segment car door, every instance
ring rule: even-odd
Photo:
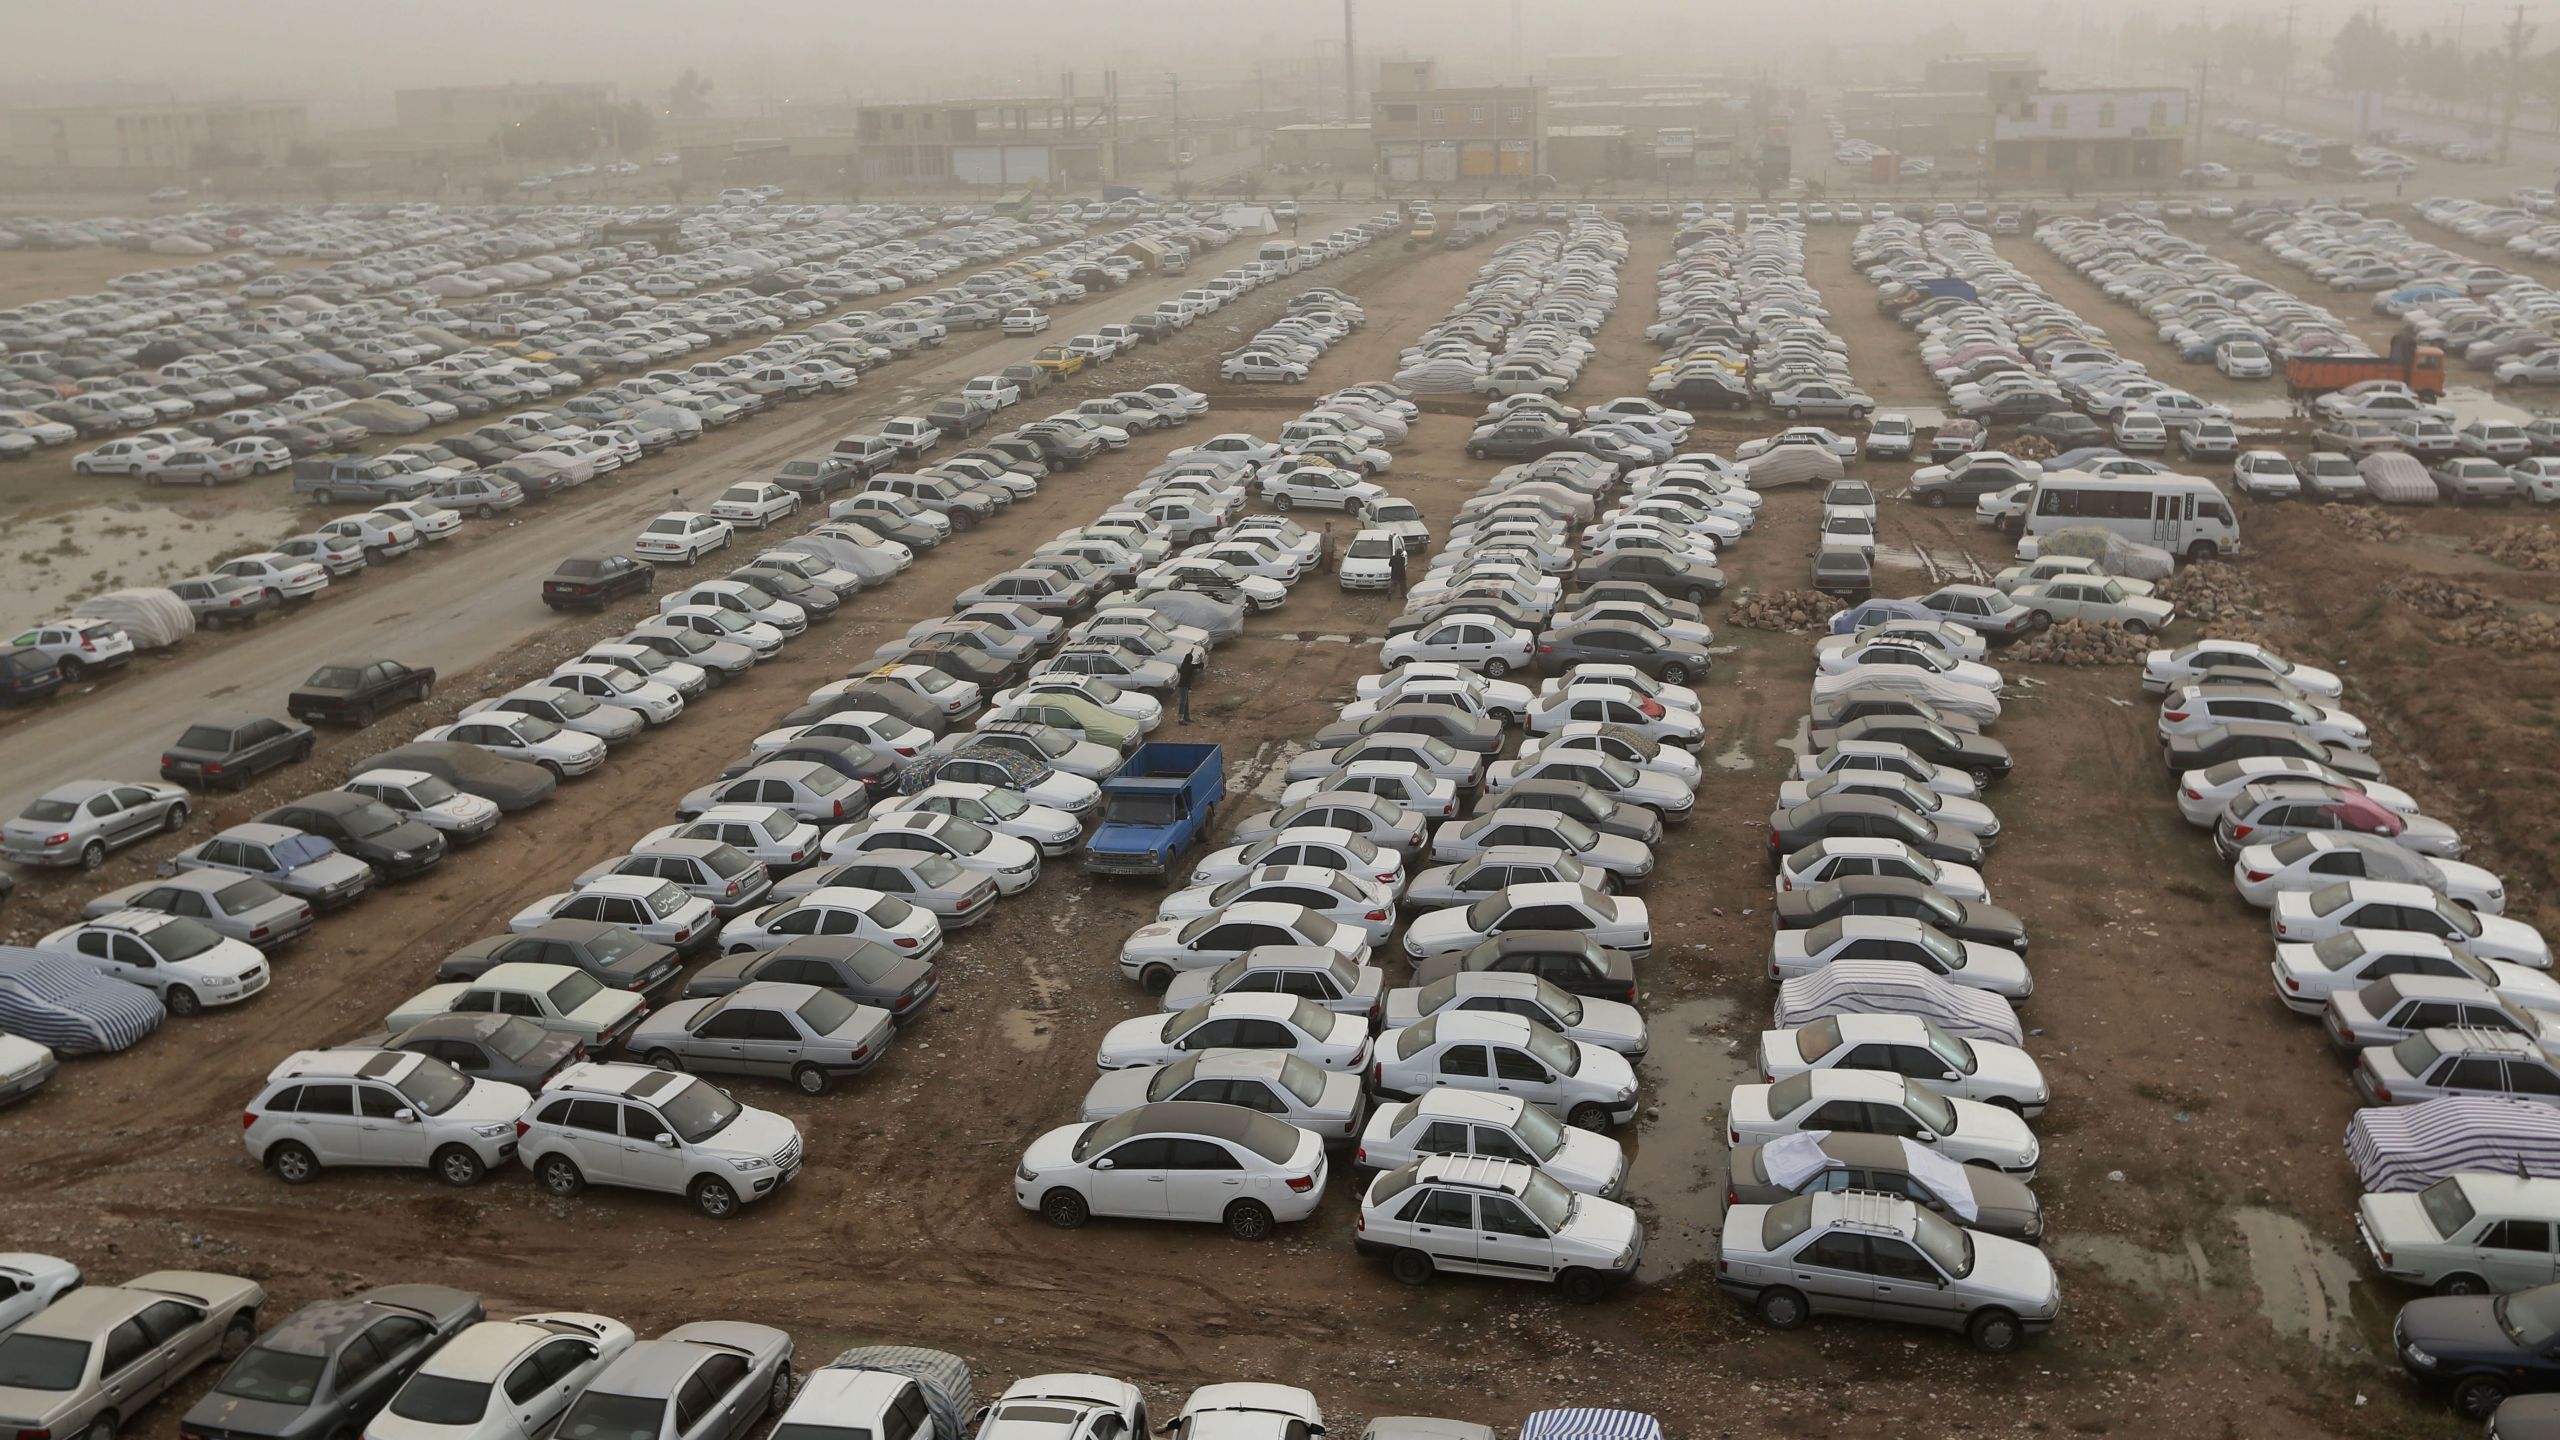
[[[2488,1224],[2471,1247],[2469,1266],[2488,1282],[2491,1292],[2505,1294],[2548,1283],[2554,1278],[2553,1225],[2548,1221],[2508,1219]]]
[[[173,1346],[165,1343],[156,1345],[137,1315],[111,1328],[103,1343],[98,1390],[98,1407],[130,1414],[146,1405],[163,1387]]]
[[[1166,1183],[1162,1186],[1169,1219],[1210,1222],[1220,1221],[1231,1202],[1247,1192],[1245,1169],[1228,1147],[1216,1141],[1192,1137],[1173,1137],[1166,1142]]]
[[[1170,1213],[1168,1195],[1172,1139],[1142,1135],[1122,1143],[1093,1162],[1086,1185],[1086,1196],[1092,1213],[1135,1218],[1161,1218]]]
[[[1867,1236],[1835,1231],[1824,1234],[1799,1248],[1789,1259],[1787,1269],[1816,1312],[1865,1316],[1876,1314],[1873,1277],[1868,1273]]]
[[[563,1141],[580,1170],[590,1181],[619,1182],[624,1174],[624,1157],[617,1103],[607,1100],[578,1098],[570,1101],[566,1113],[558,1118]],[[548,1110],[543,1118],[553,1118]]]
[[[1485,1194],[1477,1197],[1476,1251],[1478,1267],[1486,1273],[1503,1273],[1552,1278],[1557,1267],[1553,1238],[1539,1221],[1509,1196]]]
[[[387,1085],[360,1083],[356,1086],[358,1146],[362,1162],[372,1165],[424,1167],[428,1157],[428,1139],[425,1128],[404,1097]],[[397,1118],[408,1111],[410,1119]]]
[[[362,1137],[352,1084],[341,1082],[316,1082],[303,1085],[295,1110],[299,1129],[322,1166],[362,1164]]]
[[[106,796],[111,802],[111,810],[106,823],[117,844],[157,827],[161,822],[161,811],[155,806],[153,793],[140,787],[118,786]]]
[[[511,1369],[504,1383],[521,1438],[543,1434],[565,1410],[580,1389],[580,1376],[601,1352],[591,1342],[566,1336],[547,1342]]]
[[[671,1193],[681,1192],[685,1182],[686,1163],[671,1127],[652,1108],[627,1101],[619,1105],[621,1128],[619,1143],[622,1184]]]
[[[1494,1045],[1489,1047],[1493,1064],[1493,1089],[1499,1093],[1515,1095],[1532,1104],[1559,1114],[1564,1113],[1561,1079],[1533,1054],[1509,1045]]]
[[[1867,1265],[1871,1286],[1873,1313],[1882,1318],[1947,1327],[1960,1325],[1967,1301],[1914,1245],[1896,1236],[1867,1236]]]
[[[412,1316],[396,1315],[380,1319],[342,1353],[335,1388],[341,1410],[350,1423],[360,1423],[373,1417],[434,1348],[437,1339],[428,1324]],[[351,1377],[347,1371],[348,1358],[367,1345],[376,1353],[379,1363],[367,1373]]]
[[[1474,1197],[1462,1191],[1433,1188],[1425,1191],[1401,1213],[1415,1238],[1441,1268],[1471,1272],[1477,1270],[1479,1235],[1476,1224]]]

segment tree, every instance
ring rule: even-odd
[[[671,88],[669,99],[669,113],[679,116],[693,116],[701,114],[708,108],[708,97],[713,88],[713,82],[688,65]]]
[[[2378,92],[2388,90],[2401,78],[2403,63],[2402,46],[2395,37],[2362,14],[2352,15],[2332,42],[2327,59],[2328,69],[2341,88],[2354,92]]]

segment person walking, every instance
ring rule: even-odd
[[[1335,536],[1334,523],[1329,520],[1323,526],[1320,537],[1320,546],[1317,567],[1317,574],[1330,574],[1335,572]]]
[[[1196,649],[1183,660],[1178,670],[1176,693],[1179,721],[1182,725],[1191,723],[1191,701],[1192,689],[1204,666]]]
[[[686,505],[680,486],[671,486],[670,496],[671,508],[677,511],[685,511]]]
[[[1406,596],[1408,589],[1408,571],[1407,562],[1402,546],[1398,545],[1393,550],[1390,557],[1390,572],[1392,592],[1399,597]]]

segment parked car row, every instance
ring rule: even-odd
[[[1989,237],[1966,225],[1892,220],[1864,225],[1850,242],[1853,262],[1879,287],[1879,303],[1886,313],[1919,335],[1922,359],[1945,390],[1950,414],[1984,423],[2021,422],[2075,407],[2060,381],[2080,368],[2115,374],[2133,370],[2099,329],[2056,301],[2023,272],[1994,253]]]
[[[1590,336],[1617,300],[1617,281],[1629,248],[1623,228],[1594,216],[1571,220],[1563,231],[1543,230],[1501,245],[1488,259],[1465,295],[1400,354],[1394,384],[1410,392],[1426,394],[1471,394],[1494,399],[1530,393],[1557,397],[1574,382],[1593,350]]]
[[[2025,922],[1992,902],[1980,864],[2001,830],[1981,793],[2010,772],[2008,751],[1982,732],[1997,711],[1956,705],[1949,687],[1996,697],[2003,677],[1982,661],[1986,635],[1951,620],[1884,601],[1846,610],[1817,648],[1817,676],[1806,748],[1770,819],[1769,854],[1777,875],[1768,976],[1779,989],[1774,1028],[1759,1038],[1758,1082],[1733,1087],[1726,1108],[1730,1177],[1716,1267],[1721,1286],[1775,1328],[1793,1328],[1825,1313],[1880,1318],[1958,1330],[1985,1353],[2007,1353],[2050,1327],[2060,1311],[2060,1281],[2040,1249],[2045,1217],[2032,1189],[2041,1148],[2028,1122],[2048,1105],[2052,1092],[2012,1010],[2033,993]],[[1918,1302],[1878,1305],[1875,1297],[1907,1286]],[[1926,689],[1897,682],[1931,675]]]
[[[1648,381],[1649,395],[1686,409],[1741,408],[1756,400],[1791,418],[1864,420],[1875,405],[1850,375],[1846,345],[1828,325],[1828,312],[1804,275],[1803,230],[1788,223],[1756,223],[1741,231],[1700,226],[1658,271],[1657,317],[1646,338],[1667,344]]]
[[[2114,299],[2136,310],[2184,360],[2211,366],[2233,381],[2274,379],[2281,356],[2289,354],[2363,353],[2365,344],[2340,318],[2213,255],[2203,244],[2136,215],[2122,212],[2100,219],[2057,216],[2037,228],[2037,241]]]

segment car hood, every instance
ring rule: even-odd
[[[1102,1120],[1148,1102],[1148,1089],[1165,1068],[1158,1065],[1144,1065],[1108,1072],[1099,1077],[1083,1099],[1080,1118],[1088,1123]]]
[[[1098,1049],[1098,1062],[1113,1068],[1119,1068],[1140,1057],[1155,1055],[1166,1049],[1164,1035],[1170,1016],[1161,1013],[1137,1017],[1117,1023],[1107,1032]]]
[[[479,1124],[511,1123],[519,1119],[531,1103],[532,1095],[523,1086],[474,1077],[469,1091],[438,1119],[449,1122]],[[563,1038],[560,1048],[565,1049],[576,1043]],[[536,1055],[528,1054],[527,1061],[533,1060]]]
[[[2492,1297],[2423,1297],[2404,1304],[2394,1325],[2398,1339],[2440,1359],[2452,1358],[2506,1364],[2520,1358],[2519,1350],[2496,1319]],[[0,1392],[0,1411],[7,1408],[6,1392]]]
[[[272,1436],[294,1433],[310,1413],[309,1407],[226,1395],[217,1392],[208,1394],[186,1413],[183,1424],[230,1432],[237,1435]],[[0,1400],[0,1413],[8,1409],[5,1400]]]
[[[1467,906],[1429,912],[1415,919],[1408,929],[1405,943],[1409,953],[1419,956],[1467,948],[1481,938],[1470,927],[1466,918]]]
[[[2027,1316],[2051,1315],[2058,1301],[2058,1288],[2054,1268],[2036,1246],[1977,1231],[1974,1235],[1975,1265],[1965,1282],[1969,1296],[2003,1301]]]
[[[565,1018],[583,1027],[591,1027],[599,1031],[610,1029],[647,1003],[637,993],[607,989],[591,997]]]
[[[770,1158],[798,1141],[799,1133],[793,1122],[777,1113],[742,1106],[740,1114],[728,1126],[699,1145],[697,1149],[709,1153]]]

